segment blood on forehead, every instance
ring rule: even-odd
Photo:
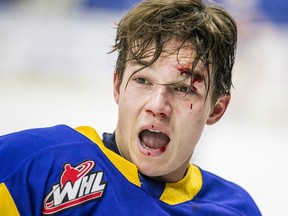
[[[180,72],[181,76],[183,74],[187,74],[191,75],[191,64],[186,64],[184,65],[176,66],[176,69]]]
[[[204,79],[204,75],[197,71],[192,71],[192,69],[190,68],[192,68],[191,64],[188,63],[184,65],[176,66],[177,69],[180,73],[180,75],[186,75],[191,76],[191,86],[195,86],[193,85],[197,82],[199,83],[203,81]]]

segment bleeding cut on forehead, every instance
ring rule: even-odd
[[[168,182],[181,180],[187,168],[193,153],[195,147],[202,133],[205,124],[212,124],[218,121],[225,111],[228,105],[230,97],[225,96],[218,100],[214,106],[211,102],[211,94],[207,92],[207,87],[206,83],[207,75],[204,65],[200,60],[192,71],[195,54],[192,46],[185,46],[177,50],[181,42],[174,39],[168,42],[157,60],[145,67],[142,65],[150,61],[149,56],[141,61],[130,61],[127,65],[123,77],[122,83],[119,87],[119,81],[117,76],[114,77],[114,97],[119,109],[117,126],[115,132],[117,145],[122,156],[136,165],[143,174]]]

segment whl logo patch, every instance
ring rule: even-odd
[[[93,161],[86,161],[73,168],[70,164],[64,164],[64,170],[60,178],[60,183],[53,185],[51,190],[44,200],[42,213],[46,215],[53,214],[62,210],[79,205],[91,200],[99,198],[103,195],[106,186],[106,182],[102,182],[103,176],[103,172],[90,172],[95,164]]]

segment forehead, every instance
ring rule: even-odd
[[[169,57],[173,57],[177,56],[181,61],[186,61],[188,62],[195,58],[196,54],[194,46],[190,43],[186,42],[187,43],[182,43],[179,41],[175,39],[172,39],[170,40],[164,44],[163,49],[161,55],[161,57],[165,58]]]
[[[193,70],[202,71],[205,69],[202,61],[195,62],[196,57],[196,53],[195,48],[191,43],[187,42],[183,42],[176,39],[171,39],[165,43],[164,44],[163,48],[159,57],[154,64],[168,64],[175,67],[184,69],[191,70],[194,66]],[[144,64],[144,65],[152,60],[156,50],[156,48],[155,44],[151,44],[153,45],[150,45],[146,52],[146,53],[145,57],[141,60]]]

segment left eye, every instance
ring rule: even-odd
[[[182,85],[184,86],[179,86],[174,88],[175,92],[176,91],[182,92],[188,94],[186,93],[192,92],[192,88],[189,86],[188,86]]]

